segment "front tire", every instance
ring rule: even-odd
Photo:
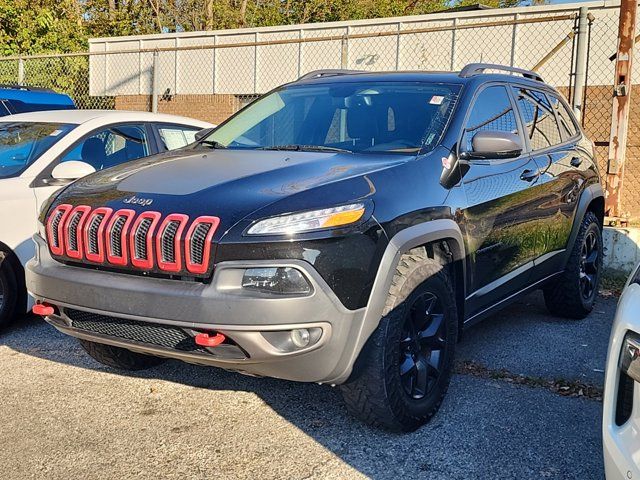
[[[104,344],[78,339],[81,346],[90,356],[100,363],[110,367],[123,370],[134,371],[147,369],[162,364],[166,359],[138,353],[122,348]]]
[[[597,296],[603,260],[603,243],[601,225],[596,215],[592,212],[587,212],[582,223],[565,270],[561,275],[543,289],[546,306],[552,314],[561,317],[575,319],[584,319],[593,309]]]
[[[367,342],[356,363],[354,378],[340,387],[347,409],[354,415],[366,423],[396,431],[413,431],[428,421],[437,412],[449,385],[458,330],[458,322],[455,296],[448,273],[438,262],[420,255],[411,254],[403,256],[397,269],[387,300],[386,312],[379,325]]]
[[[0,330],[6,327],[14,320],[18,302],[18,283],[16,275],[7,257],[0,264]]]

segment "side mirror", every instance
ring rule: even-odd
[[[501,159],[514,158],[520,156],[523,150],[523,146],[520,137],[516,134],[510,132],[496,131],[480,131],[473,136],[472,141],[472,152],[461,152],[461,158],[468,159]]]
[[[209,127],[211,128],[206,128],[199,131],[195,133],[195,141],[199,141],[208,136],[215,130],[215,127]]]
[[[59,163],[52,171],[51,176],[54,180],[70,182],[95,172],[96,170],[93,166],[85,162],[77,160],[72,160]]]

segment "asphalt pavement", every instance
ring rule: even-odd
[[[338,391],[329,387],[258,378],[172,361],[133,376],[102,366],[85,355],[76,342],[37,319],[26,319],[0,336],[0,406],[0,479],[244,478],[279,479],[329,478],[528,479],[603,479],[600,424],[602,405],[598,399],[564,395],[538,384],[512,380],[532,378],[579,382],[601,389],[609,332],[617,299],[601,298],[594,313],[584,321],[560,320],[547,315],[540,294],[534,294],[467,331],[458,348],[458,361],[481,366],[490,375],[456,374],[440,411],[430,423],[412,434],[398,435],[367,427],[347,415]]]

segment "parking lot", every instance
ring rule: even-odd
[[[592,316],[581,322],[554,319],[547,314],[540,294],[534,294],[470,330],[458,348],[458,369],[442,408],[431,423],[411,434],[395,435],[364,426],[347,415],[338,392],[330,387],[257,378],[171,361],[159,367],[134,375],[125,375],[98,364],[84,354],[72,338],[63,336],[39,319],[28,319],[0,336],[0,350],[2,405],[0,409],[0,478],[240,478],[418,478],[602,478],[601,404],[597,397],[603,383],[603,372],[609,331],[616,304],[616,297],[601,298]]]

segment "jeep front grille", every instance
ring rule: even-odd
[[[189,275],[203,275],[209,272],[213,236],[219,223],[218,217],[201,216],[190,222],[188,215],[178,214],[170,214],[163,218],[159,212],[149,211],[138,213],[129,209],[113,210],[107,207],[93,208],[86,206],[73,207],[67,203],[56,207],[49,216],[47,222],[47,239],[51,252],[55,256],[104,265]]]

